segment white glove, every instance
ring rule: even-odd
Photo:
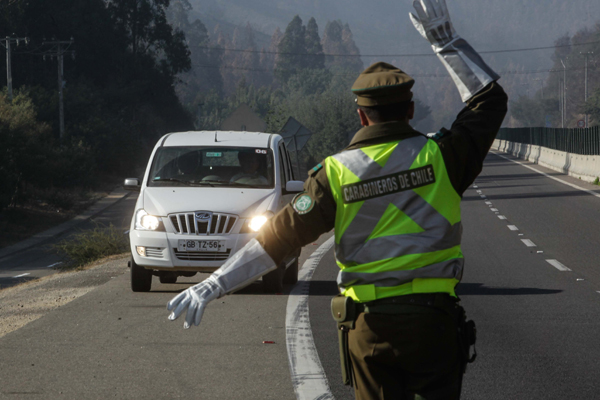
[[[277,268],[275,263],[256,239],[253,239],[237,252],[224,264],[209,277],[195,286],[189,288],[173,298],[167,305],[167,309],[172,312],[168,318],[173,321],[178,318],[186,308],[188,309],[184,326],[185,330],[193,324],[197,326],[201,321],[204,309],[209,302],[246,286],[265,274]]]
[[[173,312],[168,316],[169,320],[176,320],[183,312],[187,307],[187,313],[183,328],[187,329],[193,324],[198,326],[202,318],[206,306],[209,302],[222,296],[222,289],[215,283],[215,279],[212,275],[198,284],[185,290],[172,299],[167,305],[167,309]]]
[[[412,3],[419,17],[409,13],[410,18],[417,31],[431,44],[434,51],[447,69],[455,83],[464,103],[490,83],[499,79],[499,75],[494,72],[471,46],[454,31],[445,0],[416,0]]]

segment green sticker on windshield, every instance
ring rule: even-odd
[[[294,210],[299,214],[303,215],[307,213],[312,210],[314,206],[314,202],[312,198],[305,192],[304,192],[297,195],[292,202]]]
[[[222,152],[206,152],[206,157],[222,157]]]

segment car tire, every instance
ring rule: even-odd
[[[266,293],[281,293],[283,290],[283,278],[285,271],[285,265],[282,264],[274,270],[266,274],[262,277],[262,281],[263,291]]]
[[[151,288],[152,282],[152,272],[146,269],[141,266],[137,265],[132,256],[130,264],[131,284],[131,288],[133,292],[149,292]]]
[[[299,262],[298,258],[295,258],[293,263],[286,269],[283,278],[283,283],[286,284],[296,284],[298,281]]]
[[[175,274],[169,274],[160,275],[159,278],[160,283],[165,284],[173,284],[177,282],[178,276]]]

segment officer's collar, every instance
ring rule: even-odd
[[[384,142],[394,140],[399,140],[423,134],[415,130],[405,121],[391,121],[363,127],[355,134],[348,148],[361,147],[372,142]]]

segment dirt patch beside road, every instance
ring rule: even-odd
[[[81,270],[59,273],[5,289],[0,290],[0,337],[18,329],[30,322],[36,320],[51,311],[70,302],[75,299],[84,295],[99,286],[124,273],[128,273],[127,262],[130,255],[123,255],[112,256],[99,261]]]

